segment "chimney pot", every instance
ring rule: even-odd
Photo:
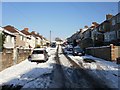
[[[84,28],[88,28],[87,24],[85,27],[84,25]]]
[[[94,26],[97,27],[99,24],[96,22],[92,22],[92,25],[90,26]]]
[[[112,18],[114,16],[111,14],[107,14],[106,16],[106,20],[108,20]]]
[[[26,31],[30,30],[28,28],[24,28],[25,32]]]

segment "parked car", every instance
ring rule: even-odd
[[[73,47],[65,47],[64,50],[64,54],[73,54]]]
[[[47,61],[49,56],[48,55],[48,54],[45,48],[37,48],[35,49],[34,49],[32,53],[28,58],[31,62],[33,61],[37,62],[42,61]]]
[[[52,48],[56,48],[56,42],[51,42],[51,46]]]
[[[85,52],[79,47],[74,47],[73,50],[73,55],[78,56],[84,56],[85,54]]]

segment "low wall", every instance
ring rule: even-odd
[[[13,65],[13,49],[4,49],[2,53],[2,70]]]
[[[117,46],[111,45],[109,46],[95,47],[90,47],[86,49],[86,53],[93,56],[107,60],[112,61],[116,61],[119,56],[120,58],[120,46]]]
[[[1,65],[0,71],[4,69],[19,63],[27,58],[31,52],[31,50],[29,49],[15,49],[17,50],[11,49],[3,49],[3,52],[0,52],[1,57],[0,61]]]
[[[19,63],[24,60],[27,59],[31,52],[31,50],[27,49],[18,49],[18,54],[17,58],[18,56],[17,63]]]

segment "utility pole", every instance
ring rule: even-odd
[[[51,29],[50,31],[50,46],[51,44]]]
[[[118,13],[120,13],[120,0],[118,3]]]

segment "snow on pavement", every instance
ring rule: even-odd
[[[46,75],[48,75],[52,72],[53,66],[54,62],[55,63],[54,59],[56,50],[56,48],[51,50],[51,48],[46,49],[48,50],[50,56],[48,61],[44,63],[42,63],[36,64],[38,63],[28,61],[28,59],[25,60],[18,64],[8,68],[0,72],[0,86],[3,85],[12,85],[10,84],[17,85],[21,85],[28,88],[28,87],[31,88],[31,87],[36,88],[41,88],[39,87],[45,88],[45,86],[47,87],[49,85],[50,79],[51,78]],[[42,82],[44,81],[45,83],[45,80],[49,81],[47,84],[46,82],[43,86],[42,84],[40,85],[41,84],[36,82],[40,81],[38,82]],[[44,78],[45,75],[45,77],[47,76],[47,78]]]
[[[82,65],[84,69],[88,69],[88,73],[91,73],[92,76],[96,77],[96,76],[101,78],[105,83],[108,83],[106,84],[110,86],[108,87],[114,88],[118,88],[118,80],[120,80],[120,77],[118,73],[119,68],[117,64],[114,62],[107,61],[99,58],[94,57],[89,55],[83,56],[79,57],[81,56],[77,56],[67,55],[78,64]],[[94,62],[88,63],[87,61],[87,63],[83,60],[85,59],[92,60],[96,61]]]

